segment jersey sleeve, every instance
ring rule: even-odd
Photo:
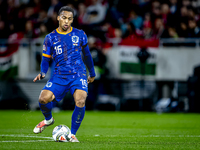
[[[87,36],[83,30],[82,33],[82,46],[83,48],[87,46],[88,43]]]
[[[93,60],[88,46],[87,43],[87,37],[85,33],[83,31],[83,37],[82,46],[83,60],[89,71],[91,77],[95,77],[96,75],[95,73]]]
[[[51,58],[52,53],[51,50],[51,45],[50,40],[48,35],[47,35],[44,40],[43,45],[42,61],[41,64],[41,72],[42,72],[46,74],[48,70],[49,66],[49,62]]]
[[[47,35],[44,40],[43,45],[43,51],[42,56],[47,58],[51,58],[52,53],[51,50],[51,44],[49,36]]]

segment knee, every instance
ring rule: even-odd
[[[76,102],[76,106],[80,107],[84,107],[85,105],[85,100],[80,100]]]
[[[85,106],[86,96],[87,98],[87,93],[84,91],[80,90],[76,90],[74,94],[73,95],[75,101],[75,105],[78,107],[84,107]]]
[[[81,98],[76,100],[76,106],[80,107],[84,107],[85,106],[85,102],[86,98],[84,97]]]
[[[40,96],[39,99],[39,103],[43,104],[47,104],[49,101],[48,97],[42,96]]]

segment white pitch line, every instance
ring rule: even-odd
[[[1,134],[0,137],[4,136],[15,137],[26,137],[31,138],[48,139],[50,140],[27,140],[19,141],[15,140],[7,141],[0,141],[0,143],[18,142],[23,142],[21,143],[30,142],[40,142],[49,141],[53,141],[53,138],[51,137],[34,136],[19,134],[19,135],[17,134]],[[102,135],[96,134],[93,136],[98,137],[102,137],[100,136],[107,137],[194,137],[199,138],[200,136],[200,135],[133,135],[129,136],[115,135]]]
[[[27,140],[25,141],[0,141],[0,143],[14,143],[23,142],[21,143],[30,142],[40,142],[49,141],[53,141],[51,140]]]
[[[121,135],[101,135],[97,134],[93,136],[97,137],[101,136],[110,137],[198,137],[199,139],[200,135],[133,135],[129,136],[123,135],[125,136]]]
[[[17,137],[23,137],[36,138],[41,138],[50,139],[54,139],[52,137],[48,137],[36,136],[32,136],[20,134],[19,135],[17,134],[4,134],[0,135],[0,136],[4,136]]]
[[[49,141],[53,141],[53,138],[52,137],[48,137],[36,136],[32,136],[20,134],[19,135],[17,134],[4,134],[0,135],[0,137],[6,136],[13,137],[23,137],[34,138],[38,138],[42,139],[40,138],[49,139],[51,140],[25,140],[19,141],[15,140],[5,141],[0,141],[0,143],[7,143],[12,142],[10,143],[17,142],[15,143],[20,142],[24,143],[27,142],[40,142]]]
[[[132,135],[128,136],[124,135],[104,135],[96,134],[93,136],[98,137],[103,137],[101,136],[106,137],[200,137],[200,135]],[[20,134],[1,134],[0,137],[2,136],[17,137],[21,137],[36,138],[49,139],[53,140],[53,138],[51,137],[33,136]]]

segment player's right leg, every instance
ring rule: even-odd
[[[53,93],[54,92],[52,92],[48,90],[42,90],[40,95],[39,98],[39,103],[40,109],[42,112],[45,118],[46,119],[42,121],[37,125],[36,126],[33,131],[35,133],[40,133],[48,126],[53,124],[54,123],[54,119],[53,119],[51,111],[52,109],[52,101],[55,97]]]

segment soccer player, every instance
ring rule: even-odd
[[[54,73],[53,75],[42,90],[39,97],[39,105],[42,112],[46,120],[41,121],[33,130],[34,133],[40,133],[48,126],[54,124],[54,119],[51,112],[52,106],[52,102],[54,99],[58,102],[63,99],[67,92],[70,91],[73,96],[75,103],[75,108],[72,115],[71,122],[71,131],[72,135],[70,141],[73,142],[79,142],[75,135],[84,117],[85,111],[85,103],[87,95],[88,89],[88,83],[92,83],[95,78],[95,74],[93,62],[87,42],[87,37],[83,30],[79,30],[71,26],[73,20],[74,14],[74,10],[66,5],[59,10],[57,18],[59,23],[59,27],[45,37],[43,46],[43,50],[41,66],[41,73],[38,74],[32,82],[35,82],[44,78],[48,70],[49,64],[50,59],[54,59],[55,63]],[[86,69],[85,64],[90,72],[88,78],[86,74]]]

